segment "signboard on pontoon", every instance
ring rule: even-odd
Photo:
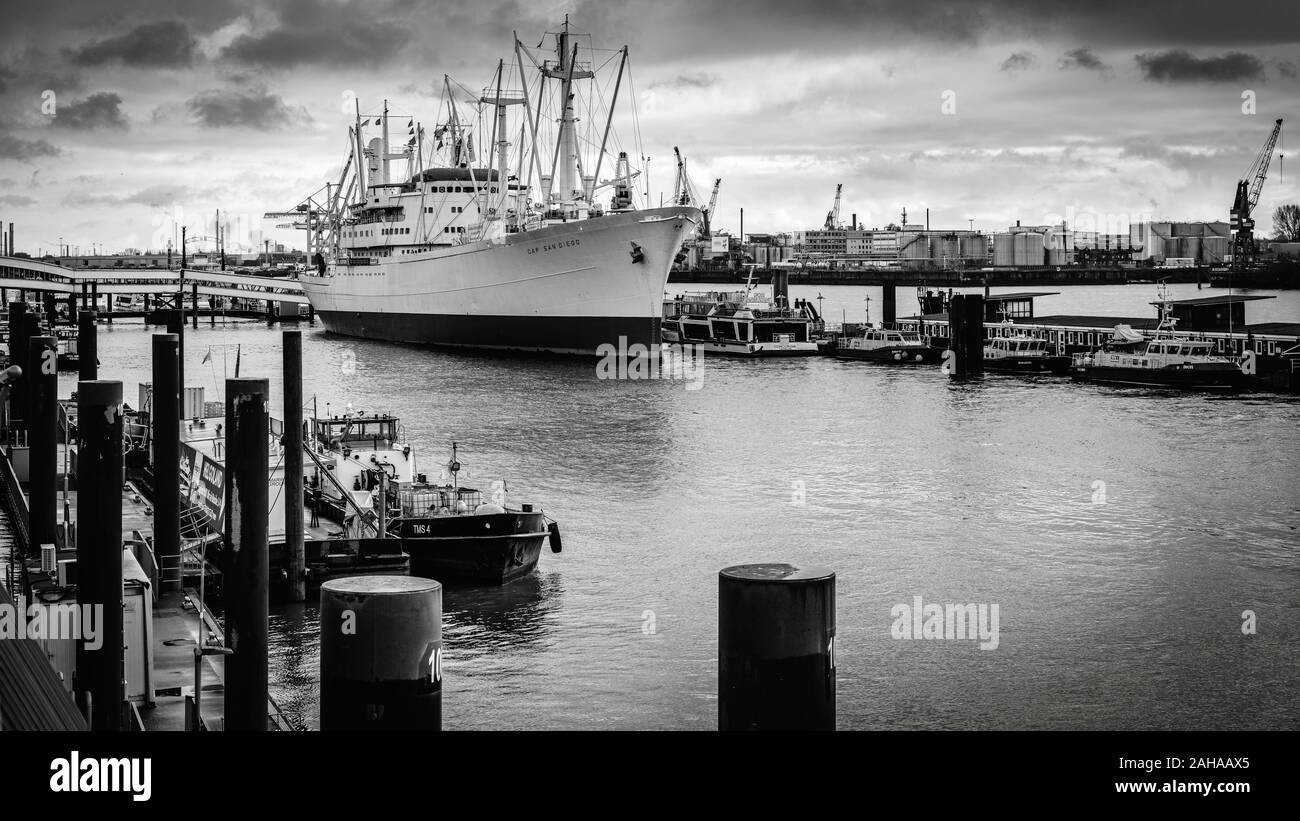
[[[180,494],[185,505],[198,508],[206,519],[209,526],[219,530],[223,527],[224,499],[225,488],[224,479],[224,466],[215,460],[208,458],[188,444],[182,444]],[[188,478],[184,477],[187,464],[189,468]]]

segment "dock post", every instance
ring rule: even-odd
[[[719,572],[719,730],[834,730],[836,685],[834,648],[835,630],[835,573],[828,568],[771,563],[731,566]]]
[[[304,512],[304,489],[302,355],[302,335],[300,330],[285,330],[282,334],[284,389],[285,504],[285,543],[288,560],[289,590],[290,600],[296,602],[306,601],[305,547],[303,530]]]
[[[79,379],[84,381],[97,380],[97,312],[93,309],[81,311],[78,316],[78,345]]]
[[[192,283],[192,302],[193,306],[192,317],[192,327],[197,330],[198,327],[199,313],[199,304],[198,299],[199,295],[197,283]]]
[[[74,293],[69,293],[67,297],[68,315],[68,321],[71,326],[77,326],[79,309],[77,295]]]
[[[77,643],[74,688],[80,703],[88,706],[90,728],[96,731],[121,730],[121,707],[123,700],[123,618],[122,527],[123,445],[122,383],[118,381],[78,381],[78,447],[77,564],[78,604],[95,606],[100,627],[94,647],[88,638]]]
[[[113,306],[114,294],[109,293],[106,298],[106,307],[105,311],[108,325],[112,325],[113,319]],[[97,296],[92,296],[95,300],[97,305]],[[92,283],[92,289],[96,286]]]
[[[182,397],[178,412],[183,418],[184,414],[184,403],[183,399],[185,383],[184,362],[184,314],[179,308],[173,311],[167,310],[163,311],[167,333],[177,336],[178,351],[177,355],[178,383],[181,397]]]
[[[92,310],[99,311],[97,282],[93,281],[90,284],[90,302],[89,306]],[[111,306],[112,297],[110,294],[108,300]]]
[[[154,551],[158,559],[158,584],[161,591],[181,588],[180,515],[178,468],[180,456],[180,399],[178,358],[179,342],[174,334],[159,333],[152,336],[152,398],[150,414],[154,484],[155,534]]]
[[[27,351],[30,337],[27,313],[28,305],[22,300],[8,304],[8,346],[10,365],[17,364],[22,360],[22,352]],[[29,379],[19,378],[11,384],[9,404],[10,408],[9,418],[11,427],[15,430],[25,430],[28,407]]]
[[[887,328],[892,328],[895,324],[897,320],[896,295],[896,289],[891,281],[886,281],[882,287],[882,324]]]
[[[314,306],[309,301],[308,306],[308,319],[309,323],[314,325],[315,321],[314,310]]]
[[[57,318],[57,312],[56,295],[52,292],[45,292],[43,295],[43,302],[45,317],[50,330],[54,328]]]
[[[57,497],[57,432],[58,426],[57,339],[51,335],[30,337],[27,361],[22,363],[29,382],[30,411],[27,416],[28,422],[30,453],[29,508],[29,544],[34,551],[44,544],[57,544],[56,531],[58,502]]]
[[[226,380],[226,443],[224,532],[226,541],[224,576],[225,588],[227,645],[234,652],[226,658],[224,701],[226,730],[236,731],[266,731],[268,720],[268,496],[268,380],[256,378],[231,378]]]
[[[949,311],[950,350],[954,352],[953,376],[963,377],[983,374],[984,318],[984,298],[975,294],[958,294],[950,300]]]
[[[442,585],[437,581],[409,576],[360,576],[330,580],[320,587],[320,727],[321,731],[391,730],[440,730],[442,698]]]

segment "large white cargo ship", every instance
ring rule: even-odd
[[[555,37],[555,56],[549,60],[516,40],[517,89],[508,91],[505,63],[499,63],[492,83],[474,98],[475,110],[460,114],[465,88],[444,80],[445,117],[428,137],[411,117],[404,146],[394,151],[390,133],[407,118],[393,118],[387,107],[372,119],[359,113],[349,135],[349,156],[338,182],[296,209],[308,231],[312,264],[302,279],[305,293],[328,330],[344,335],[430,345],[591,354],[603,343],[659,344],[661,308],[668,272],[703,216],[698,208],[686,205],[636,210],[635,173],[625,150],[606,164],[615,106],[627,59],[626,48],[586,61],[567,23]],[[581,84],[618,60],[618,72],[606,118],[593,124],[576,115],[574,98],[596,99],[599,95],[577,93]],[[481,163],[474,150],[475,133],[489,153]],[[554,134],[553,146],[542,133],[545,123]],[[535,68],[531,85],[523,66]],[[434,162],[425,168],[425,146]],[[599,145],[594,154],[579,147]]]

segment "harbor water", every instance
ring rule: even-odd
[[[1300,497],[1300,400],[1271,394],[1224,396],[1075,384],[1060,378],[992,375],[958,384],[938,371],[812,358],[747,361],[709,357],[695,380],[600,380],[592,360],[435,351],[333,336],[304,326],[304,391],[323,413],[388,411],[400,416],[423,468],[435,475],[458,442],[462,483],[484,488],[504,478],[512,502],[536,502],[562,524],[564,553],[544,553],[535,576],[507,587],[448,591],[444,603],[444,725],[450,729],[714,729],[717,715],[717,573],[730,564],[773,561],[826,565],[837,572],[838,727],[845,729],[1300,729],[1300,684],[1295,649],[1300,641]],[[268,376],[279,414],[280,331],[255,322],[209,327],[205,320],[185,338],[185,375],[214,401],[239,352],[242,376]],[[314,728],[318,717],[318,612],[312,605],[272,607],[271,690],[285,711]],[[980,640],[897,638],[896,611],[922,602],[997,606],[997,648],[982,649]],[[1153,285],[1048,288],[1036,312],[1153,317]],[[129,401],[149,374],[147,327],[123,320],[100,330],[101,376],[124,380]],[[879,287],[795,287],[791,297],[823,301],[828,320],[879,318]],[[1257,303],[1260,321],[1300,319],[1300,292]],[[898,289],[899,316],[914,314],[914,289]],[[1195,285],[1173,287],[1174,299],[1197,295]],[[76,375],[63,375],[62,396],[73,389]]]

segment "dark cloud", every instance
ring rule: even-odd
[[[0,158],[7,158],[26,162],[44,156],[55,156],[59,154],[59,149],[44,139],[27,140],[0,130]]]
[[[1229,52],[1219,56],[1199,58],[1184,50],[1178,49],[1160,53],[1147,53],[1136,55],[1135,59],[1147,80],[1159,82],[1230,82],[1263,78],[1264,73],[1263,63],[1256,57],[1242,52]]]
[[[97,92],[79,102],[58,104],[52,123],[56,127],[80,130],[110,129],[125,130],[128,126],[127,120],[121,109],[121,98],[118,94],[109,92]]]
[[[412,27],[400,23],[369,19],[368,15],[354,17],[350,10],[348,16],[324,26],[312,25],[312,21],[320,18],[293,19],[286,15],[286,22],[270,31],[241,35],[221,51],[221,58],[235,63],[267,68],[286,68],[301,65],[357,65],[372,66],[386,63],[398,56],[401,48],[413,37]]]
[[[1032,52],[1024,51],[1020,51],[1012,54],[1001,64],[1000,70],[1004,72],[1012,72],[1024,70],[1033,66],[1037,61],[1035,56]]]
[[[703,73],[680,75],[667,80],[657,81],[649,85],[649,89],[682,89],[693,88],[702,89],[711,87],[717,83],[717,78]]]
[[[18,207],[33,205],[36,201],[29,197],[21,195],[4,195],[0,197],[0,205],[14,206]]]
[[[14,69],[6,66],[0,66],[0,93],[4,93],[7,89],[9,82],[17,78],[17,74]]]
[[[187,101],[186,105],[191,119],[205,128],[250,128],[260,130],[274,130],[310,122],[310,117],[303,108],[288,105],[279,95],[271,93],[261,86],[247,89],[229,90],[212,89],[201,92]]]
[[[1108,67],[1090,48],[1077,48],[1063,54],[1058,63],[1058,67],[1063,70],[1081,69],[1105,72]]]
[[[127,66],[151,68],[175,68],[192,66],[197,52],[196,43],[185,23],[174,21],[141,24],[125,34],[90,43],[71,51],[71,61],[80,66],[96,66],[118,62]]]
[[[1300,75],[1295,64],[1288,61],[1278,63],[1278,71],[1281,76],[1288,79],[1297,79]]]

